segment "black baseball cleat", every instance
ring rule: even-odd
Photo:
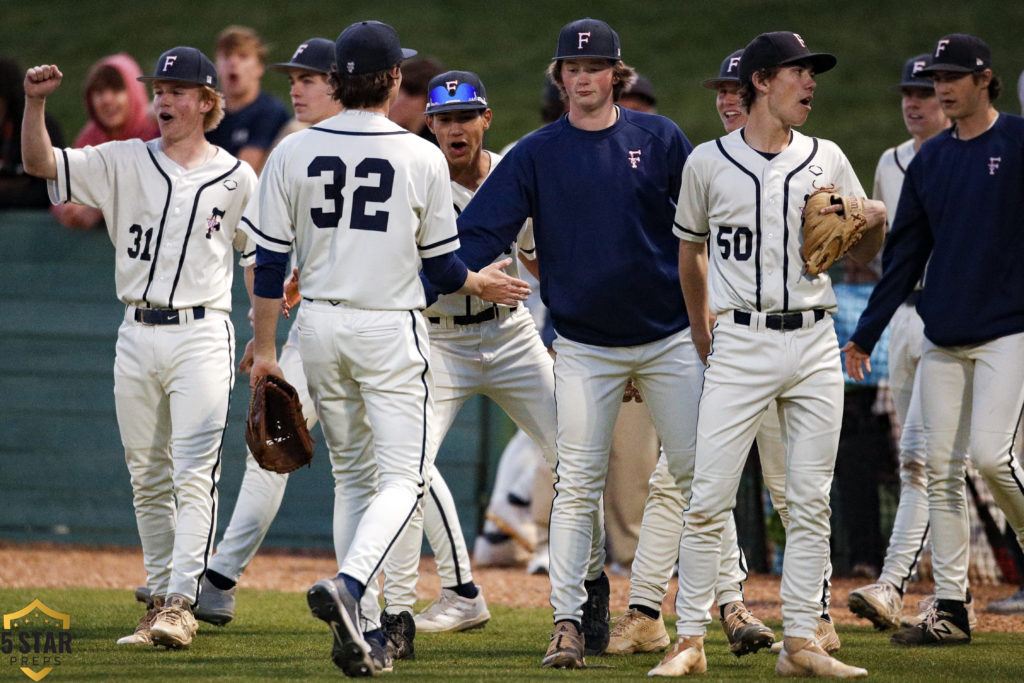
[[[954,601],[936,600],[924,615],[922,620],[916,625],[900,629],[890,639],[891,644],[906,646],[933,646],[967,644],[971,642],[971,631],[966,611],[962,602],[958,604]]]
[[[584,655],[595,655],[603,653],[608,646],[610,639],[609,621],[610,617],[610,588],[609,579],[603,571],[598,579],[583,582],[587,593],[587,599],[583,606],[581,624],[585,642]]]
[[[406,610],[398,614],[382,613],[381,618],[381,627],[387,642],[387,651],[394,660],[415,659],[414,639],[416,632],[416,625],[412,614]]]
[[[331,659],[348,677],[368,677],[376,674],[369,644],[365,640],[359,627],[359,609],[358,602],[348,590],[341,579],[332,578],[318,581],[307,591],[307,602],[314,617],[326,622],[331,629],[333,640]]]

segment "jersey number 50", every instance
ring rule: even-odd
[[[378,209],[372,214],[367,214],[366,207],[368,202],[382,203],[391,198],[395,173],[390,161],[378,158],[365,158],[355,168],[354,177],[359,178],[369,178],[372,173],[379,176],[378,186],[360,185],[352,194],[352,204],[348,228],[352,229],[385,232],[387,228],[389,213]],[[310,210],[311,219],[318,228],[337,228],[343,216],[344,199],[342,192],[346,184],[347,168],[343,160],[337,157],[318,156],[307,166],[307,176],[311,178],[319,177],[326,172],[330,174],[330,180],[324,187],[324,198],[333,201],[334,211],[326,211],[320,208],[314,208]]]
[[[722,225],[718,231],[716,242],[724,259],[732,258],[738,261],[747,261],[752,255],[752,231],[747,227],[733,227]]]

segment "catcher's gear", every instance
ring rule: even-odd
[[[839,258],[861,239],[867,222],[862,198],[852,196],[844,197],[832,192],[832,187],[817,190],[807,198],[804,209],[803,228],[803,242],[801,253],[805,263],[805,271],[812,276],[826,271]],[[832,205],[842,205],[842,211],[820,215],[821,210]]]
[[[246,442],[254,458],[263,469],[277,473],[286,474],[311,463],[313,454],[312,439],[309,433],[296,390],[282,378],[271,375],[264,375],[258,380],[253,392],[246,424]]]

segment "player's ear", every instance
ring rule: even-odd
[[[431,133],[435,133],[434,128],[434,117],[431,115],[424,114],[424,118],[427,126]]]
[[[481,117],[483,121],[483,128],[485,131],[488,130],[492,120],[492,110],[488,108],[481,113]]]

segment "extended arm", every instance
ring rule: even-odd
[[[56,65],[45,65],[31,68],[26,72],[24,84],[25,92],[25,108],[21,134],[23,165],[26,173],[53,181],[57,178],[57,169],[50,137],[45,124],[45,98],[56,90],[62,81],[63,75]]]

